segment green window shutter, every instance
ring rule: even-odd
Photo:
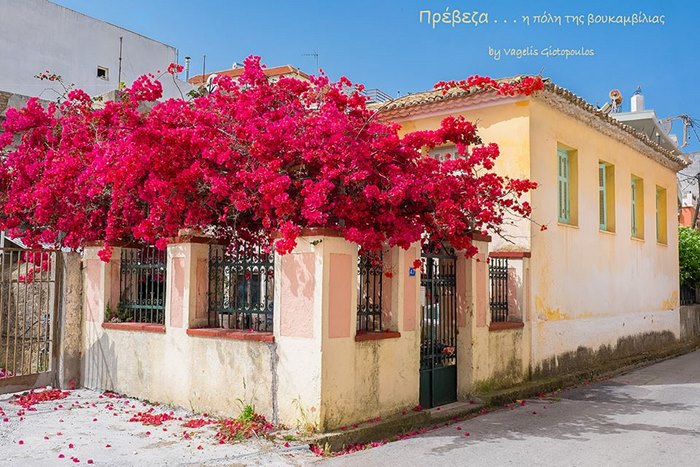
[[[635,238],[638,234],[637,230],[636,207],[636,185],[634,177],[631,182],[631,233]]]
[[[660,228],[659,217],[660,195],[660,191],[657,187],[656,192],[656,236],[657,242],[660,241]]]
[[[568,151],[560,149],[558,151],[558,192],[559,222],[564,223],[570,223],[570,182],[569,177],[570,173],[569,158]]]
[[[606,165],[601,163],[599,166],[599,222],[601,230],[607,230],[607,217],[606,206],[607,202],[606,183]]]

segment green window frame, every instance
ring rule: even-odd
[[[637,189],[638,185],[634,176],[632,176],[631,183],[631,235],[634,237],[638,237],[637,214],[637,196],[638,198]]]
[[[571,220],[570,173],[570,164],[569,151],[562,149],[557,149],[558,159],[558,205],[559,211],[558,218],[559,222],[568,224]]]
[[[658,243],[667,244],[668,240],[668,231],[667,192],[666,188],[660,186],[656,186],[656,239]]]
[[[599,226],[600,230],[608,231],[607,218],[607,191],[606,180],[607,176],[606,169],[607,165],[603,163],[599,163]]]
[[[661,237],[660,232],[661,232],[660,227],[660,201],[661,193],[659,187],[657,187],[656,190],[656,213],[655,211],[656,217],[656,238],[657,242],[659,242]]]

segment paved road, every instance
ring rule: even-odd
[[[498,411],[415,437],[356,453],[319,462],[324,466],[402,466],[506,466],[700,466],[700,351],[692,353],[626,374],[608,381],[580,387],[562,392],[556,397],[544,400],[527,400],[524,405]]]

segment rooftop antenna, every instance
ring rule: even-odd
[[[206,54],[204,54],[203,57],[202,74],[202,79],[204,82],[206,71]]]
[[[317,73],[320,73],[319,58],[320,55],[319,54],[318,50],[315,50],[315,51],[311,53],[307,53],[303,54],[303,56],[314,57],[316,62],[316,67]]]

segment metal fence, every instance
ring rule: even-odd
[[[141,248],[125,248],[121,249],[120,276],[120,298],[117,310],[110,310],[111,315],[105,318],[110,321],[149,323],[164,324],[166,280],[166,252],[150,246]]]
[[[357,314],[357,331],[372,332],[382,331],[383,275],[383,254],[380,250],[379,252],[369,252],[359,255],[358,260],[358,291]]]
[[[213,327],[269,332],[273,331],[274,285],[274,253],[265,251],[260,245],[241,244],[230,252],[225,246],[211,244],[209,252],[209,325]]]
[[[492,322],[504,322],[508,320],[508,258],[492,258],[489,258],[489,268],[490,301],[491,319]]]
[[[56,312],[59,296],[57,284],[60,269],[56,262],[61,260],[56,251],[46,250],[26,250],[10,248],[0,248],[0,383],[12,380],[21,380],[23,376],[34,375],[46,376],[53,370],[52,363],[55,352],[56,332]],[[50,377],[42,380],[50,384]]]

